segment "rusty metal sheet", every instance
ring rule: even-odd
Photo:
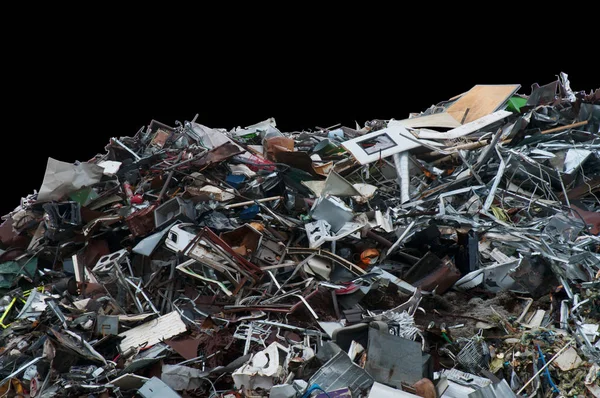
[[[234,260],[243,267],[245,271],[246,271],[252,275],[256,278],[260,276],[263,272],[261,268],[247,260],[233,249],[227,243],[208,228],[204,227],[203,229],[191,243],[189,247],[193,247],[201,238],[207,239],[220,247],[233,257]]]
[[[108,243],[104,240],[95,239],[97,240],[90,240],[85,247],[82,252],[83,265],[92,268],[102,256],[104,256],[110,253],[110,248],[109,250]]]
[[[198,348],[201,340],[188,337],[187,338],[176,340],[165,340],[165,343],[176,351],[180,355],[187,360],[198,357]]]
[[[233,250],[245,257],[250,258],[253,254],[257,252],[261,244],[263,235],[253,227],[247,224],[245,224],[240,227],[228,232],[221,233],[220,237],[233,248]]]
[[[81,214],[82,221],[85,223],[88,223],[101,217],[106,216],[106,213],[100,211],[92,210],[87,207],[82,206],[80,210]]]
[[[574,200],[579,199],[588,195],[595,194],[600,192],[600,177],[596,177],[588,181],[584,184],[578,186],[568,191],[567,194],[569,200]],[[564,193],[562,192],[558,195],[561,200],[564,200]]]
[[[290,138],[286,137],[273,137],[266,140],[264,149],[268,160],[276,161],[276,154],[280,152],[294,151],[294,140]]]
[[[275,153],[276,158],[277,162],[286,164],[298,169],[305,171],[316,177],[321,175],[317,173],[313,167],[313,161],[310,157],[308,153],[304,152],[282,152],[284,151]]]
[[[98,229],[102,226],[109,226],[121,221],[124,217],[117,215],[109,215],[107,216],[102,216],[94,219],[83,227],[83,231],[86,236],[94,233]]]
[[[224,196],[218,193],[214,193],[204,190],[201,188],[193,186],[187,186],[184,191],[182,195],[182,199],[190,200],[195,203],[203,202],[213,200],[222,201],[223,197]]]
[[[161,129],[159,129],[154,136],[151,142],[151,145],[156,146],[160,148],[163,148],[166,142],[170,136],[171,134],[168,132]]]
[[[22,255],[25,254],[25,249],[21,248],[11,248],[0,254],[0,263],[1,263],[13,260]]]
[[[155,204],[153,204],[144,209],[137,212],[127,217],[125,220],[131,232],[134,237],[144,236],[152,232],[155,228],[154,211],[158,206]]]
[[[30,239],[29,237],[20,235],[14,232],[13,227],[13,221],[11,217],[4,222],[0,226],[0,242],[7,247],[18,247],[25,248],[28,246]]]
[[[455,284],[461,277],[460,271],[456,267],[451,259],[447,256],[442,259],[440,259],[431,252],[427,252],[425,256],[409,269],[404,277],[405,280],[415,286],[427,291],[431,291],[436,288],[436,294],[442,294]]]
[[[571,205],[571,209],[575,210],[575,217],[582,217],[585,223],[590,227],[589,232],[594,235],[600,234],[600,213],[588,211],[581,209],[575,205]]]
[[[232,143],[228,142],[207,152],[204,156],[195,162],[191,162],[195,167],[204,168],[224,161],[236,155],[243,153],[244,151],[242,150],[236,145]]]

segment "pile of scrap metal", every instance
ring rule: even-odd
[[[499,397],[600,396],[600,92],[573,92],[565,73],[555,83],[533,87],[530,95],[517,94],[520,85],[482,85],[403,120],[374,120],[361,127],[334,126],[309,132],[280,133],[273,118],[246,128],[212,129],[192,121],[171,127],[155,121],[132,137],[111,138],[104,155],[73,164],[49,159],[40,191],[25,197],[0,227],[0,392],[2,396],[61,397],[97,396],[187,397]]]

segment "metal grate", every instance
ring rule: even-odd
[[[468,340],[466,344],[457,355],[457,361],[472,373],[479,373],[480,370],[489,368],[488,360],[489,356],[489,350],[482,335],[484,330],[480,329],[477,335]]]

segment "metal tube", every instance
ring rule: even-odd
[[[410,177],[409,172],[408,159],[409,161],[408,152],[404,151],[404,152],[394,154],[393,158],[398,178],[398,185],[400,186],[401,198],[401,204],[410,201],[410,197],[409,188],[410,190],[409,181]]]
[[[133,151],[124,144],[119,140],[117,138],[113,138],[113,141],[116,143],[131,154],[135,157],[137,161],[141,160],[141,157],[140,157]]]
[[[242,202],[224,206],[225,209],[229,209],[234,208],[255,204],[257,202],[259,203],[272,201],[282,199],[284,198],[280,196],[274,196],[272,197],[259,199],[250,201]]]
[[[40,356],[25,364],[15,371],[6,377],[1,381],[0,382],[0,387],[2,386],[8,381],[27,369],[30,366],[36,363],[44,357]]]

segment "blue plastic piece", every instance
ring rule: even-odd
[[[226,177],[226,182],[234,188],[237,188],[241,183],[245,181],[246,177],[245,175],[235,175],[231,174]]]
[[[550,385],[555,393],[560,393],[560,391],[551,378],[548,368],[546,368],[544,373],[547,378]],[[537,346],[540,356],[541,362],[542,360],[542,365],[545,366],[546,364],[545,358],[543,353],[538,343]]]
[[[317,384],[315,383],[309,387],[302,397],[303,398],[307,398],[315,391],[321,391],[328,397],[330,397],[330,395]]]
[[[249,220],[254,218],[260,211],[260,207],[257,205],[253,205],[243,210],[240,214],[240,218],[243,220]]]

